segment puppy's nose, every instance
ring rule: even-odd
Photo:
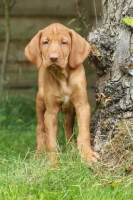
[[[59,56],[59,54],[57,53],[51,53],[50,55],[50,59],[52,62],[56,62],[58,60]]]

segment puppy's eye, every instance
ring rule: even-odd
[[[43,44],[48,44],[49,42],[48,41],[44,41]]]
[[[67,42],[66,41],[62,41],[61,44],[67,44]]]

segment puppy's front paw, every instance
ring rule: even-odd
[[[99,154],[91,150],[91,151],[87,157],[87,162],[96,162],[101,159],[100,158]]]
[[[100,156],[98,155],[99,154],[91,150],[88,150],[90,151],[84,154],[83,155],[83,151],[81,157],[83,162],[83,160],[88,163],[94,162],[98,162],[96,161],[100,160]]]

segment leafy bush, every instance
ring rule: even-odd
[[[26,127],[30,127],[36,124],[35,103],[36,102],[25,98],[24,98],[17,96],[13,97],[11,97],[7,99],[2,100],[0,110],[0,129],[12,129],[16,128],[18,129]]]

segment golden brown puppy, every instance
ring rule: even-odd
[[[86,84],[86,80],[84,68],[82,64],[88,55],[91,50],[90,45],[79,35],[74,31],[58,23],[54,23],[40,31],[35,35],[25,49],[25,54],[28,60],[34,64],[39,68],[39,74],[38,81],[39,87],[36,102],[37,117],[38,121],[37,128],[37,153],[40,154],[45,147],[47,152],[53,152],[49,154],[49,159],[52,163],[56,163],[56,154],[53,153],[57,151],[57,145],[56,138],[57,140],[58,118],[58,114],[60,110],[65,114],[66,122],[66,137],[68,141],[71,136],[73,131],[75,112],[76,113],[79,131],[77,139],[77,146],[81,156],[81,158],[85,159],[87,162],[91,161],[95,161],[99,158],[98,154],[92,151],[90,143],[90,134],[89,130],[90,122],[90,108],[87,97]]]

